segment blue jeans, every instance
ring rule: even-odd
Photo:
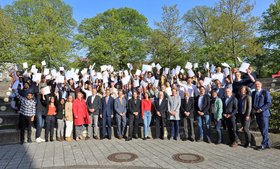
[[[221,143],[222,138],[221,137],[221,120],[217,121],[216,122],[216,126],[215,127],[217,134],[217,143]]]
[[[198,116],[197,118],[198,124],[200,135],[200,140],[203,140],[204,132],[206,135],[208,140],[209,138],[210,140],[210,116],[208,115],[204,115],[202,116]],[[206,132],[203,126],[203,122],[205,122],[205,124]]]
[[[34,137],[39,138],[41,136],[41,132],[42,128],[44,125],[44,120],[42,116],[42,112],[36,112],[35,116],[36,120],[36,136]]]
[[[178,138],[179,130],[179,120],[170,120],[171,126],[171,137],[173,137],[173,139],[177,139]]]
[[[145,111],[144,114],[144,137],[147,137],[149,133],[150,129],[151,117],[152,116],[150,111]]]

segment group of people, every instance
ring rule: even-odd
[[[183,135],[179,137],[184,141],[204,141],[218,144],[222,142],[221,126],[227,130],[231,147],[238,146],[237,122],[241,123],[246,138],[245,147],[251,147],[250,123],[252,118],[256,118],[263,140],[259,149],[263,150],[271,147],[268,132],[268,123],[269,125],[271,99],[269,91],[262,89],[262,83],[256,79],[251,65],[245,72],[241,72],[236,68],[229,68],[229,73],[222,72],[222,68],[218,67],[213,71],[207,69],[203,72],[197,70],[195,74],[181,71],[172,74],[156,68],[138,73],[132,74],[132,70],[128,74],[123,71],[118,72],[108,71],[108,75],[105,80],[91,75],[86,78],[80,74],[79,79],[69,78],[64,78],[63,83],[57,82],[55,76],[48,78],[44,75],[40,75],[41,79],[33,80],[35,75],[26,69],[12,72],[11,76],[13,80],[11,85],[13,90],[11,97],[15,108],[19,113],[21,134],[20,141],[24,143],[24,132],[27,126],[27,141],[31,142],[31,133],[32,123],[35,122],[36,130],[36,142],[53,141],[55,136],[58,141],[64,140],[69,141],[75,140],[112,138],[112,123],[117,125],[116,137],[120,139],[125,138],[128,142],[141,136],[143,140],[151,139],[150,127],[151,123],[155,123],[155,134],[154,139],[164,139],[167,130],[167,138],[177,140],[179,136],[180,120],[183,125]],[[215,126],[216,133],[215,141],[211,135],[211,126]],[[138,127],[143,122],[143,136],[139,135]],[[41,129],[45,127],[45,138],[41,139]],[[199,135],[195,135],[195,120],[199,130]],[[66,70],[59,70],[59,75],[65,77]],[[127,137],[125,131],[129,125]],[[127,81],[122,80],[127,76],[129,77]],[[56,126],[56,136],[53,130]],[[86,128],[87,133],[83,133]]]

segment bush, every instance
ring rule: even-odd
[[[269,128],[271,132],[273,132],[280,133],[280,92],[271,92],[272,100],[272,105],[270,109],[271,113],[270,123]]]

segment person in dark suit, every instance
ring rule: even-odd
[[[207,142],[210,143],[211,143],[210,129],[210,117],[209,113],[210,109],[210,99],[209,95],[206,94],[206,90],[204,86],[200,86],[199,89],[200,94],[199,95],[196,99],[195,104],[195,109],[197,113],[197,117],[198,125],[199,129],[200,137],[198,141],[203,141],[204,135],[205,130],[203,126],[203,121],[205,121],[206,133]]]
[[[102,104],[101,108],[101,112],[100,117],[102,120],[102,139],[106,136],[106,132],[108,135],[107,136],[110,141],[111,137],[111,119],[113,118],[114,106],[114,100],[110,95],[110,89],[106,89],[105,95],[102,99],[101,104]],[[107,133],[106,131],[106,123],[107,124]]]
[[[129,125],[129,132],[127,140],[128,141],[132,140],[132,136],[134,135],[134,138],[137,139],[138,137],[138,129],[139,117],[139,113],[141,113],[141,102],[138,98],[138,94],[137,91],[135,91],[133,92],[133,96],[132,98],[128,100],[128,107]]]
[[[231,142],[231,146],[233,147],[237,147],[237,142],[238,138],[236,130],[236,119],[235,115],[237,114],[238,110],[238,102],[235,96],[232,95],[232,91],[230,88],[226,88],[225,92],[226,98],[223,99],[223,116],[226,122],[226,124],[228,131],[229,137]]]
[[[251,111],[255,114],[257,122],[263,138],[259,150],[264,150],[268,148],[270,148],[271,145],[268,133],[269,123],[270,114],[270,110],[269,110],[272,103],[271,97],[269,92],[263,89],[262,88],[262,84],[260,81],[256,81],[255,84],[255,90],[252,94],[253,107],[253,111]]]
[[[194,141],[195,137],[194,130],[194,100],[190,95],[188,91],[187,90],[184,94],[184,99],[182,99],[181,104],[181,114],[184,124],[184,138],[181,140],[186,141],[188,138],[190,141]],[[187,129],[190,128],[190,131]]]
[[[154,102],[154,107],[156,112],[155,117],[156,137],[155,135],[156,140],[158,138],[159,138],[163,140],[164,138],[164,128],[166,124],[166,121],[167,117],[166,113],[168,109],[168,103],[167,99],[164,96],[164,92],[162,91],[160,91],[158,95],[158,100],[157,98]]]
[[[119,140],[125,136],[126,118],[127,106],[127,102],[124,95],[122,90],[119,90],[118,92],[118,96],[114,101],[114,106],[116,113],[117,131],[117,135]]]
[[[238,100],[238,112],[240,116],[242,126],[244,130],[246,142],[244,146],[246,148],[251,146],[251,134],[249,130],[251,120],[250,116],[252,108],[252,98],[250,95],[250,88],[245,86],[242,86],[240,90],[240,97]]]
[[[90,122],[91,122],[88,126],[87,128],[88,134],[86,138],[87,139],[88,139],[93,136],[94,139],[99,139],[98,135],[97,137],[98,129],[98,120],[100,112],[101,106],[101,100],[100,96],[97,95],[97,90],[96,88],[92,88],[92,96],[89,96],[86,102],[89,114],[91,119]]]

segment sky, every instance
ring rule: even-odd
[[[150,27],[154,28],[154,21],[160,21],[162,12],[162,6],[166,5],[168,6],[177,4],[181,15],[185,13],[188,10],[194,7],[203,5],[208,6],[214,6],[215,2],[218,2],[218,0],[63,0],[73,8],[73,16],[78,23],[81,23],[83,19],[92,17],[109,9],[114,8],[129,7],[135,9],[140,13],[147,17],[148,21]],[[252,15],[257,16],[261,16],[264,11],[268,8],[270,4],[274,2],[274,0],[255,0],[255,7],[252,12]],[[0,0],[0,6],[3,7],[8,4],[12,4],[13,0]]]

